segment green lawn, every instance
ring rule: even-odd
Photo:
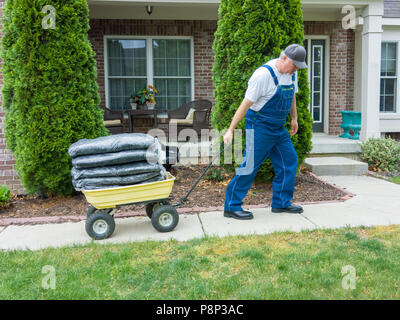
[[[398,176],[394,176],[396,177],[393,177],[389,180],[392,182],[398,184],[400,184],[400,177]]]
[[[349,228],[333,230],[319,230],[296,233],[275,233],[270,235],[199,239],[186,242],[144,242],[119,245],[105,245],[93,244],[86,246],[35,251],[0,252],[0,299],[400,299],[400,226],[394,225],[389,227],[366,228]],[[48,273],[42,274],[42,268],[47,265],[55,268],[55,289],[44,289],[41,284]],[[341,283],[349,277],[349,273],[341,274],[344,266],[353,266],[356,273],[355,289],[344,289]]]

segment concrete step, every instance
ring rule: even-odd
[[[317,140],[313,141],[312,147],[311,154],[336,153],[359,153],[362,151],[360,146],[361,142],[357,141],[358,142],[347,139],[324,139],[322,140]]]
[[[317,175],[322,176],[327,176],[350,175],[362,175],[368,173],[368,164],[363,162],[358,161],[343,157],[311,157],[305,159],[304,165]]]
[[[360,144],[363,142],[360,140],[354,140],[340,137],[336,135],[330,135],[318,133],[313,133],[312,142],[313,148],[311,152],[314,153],[336,153],[357,152],[361,152]]]
[[[359,161],[360,160],[361,146],[360,146],[362,142],[359,140],[354,140],[338,137],[340,136],[330,136],[330,135],[314,133],[312,139],[312,149],[308,157],[343,157]]]

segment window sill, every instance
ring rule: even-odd
[[[379,117],[380,120],[387,120],[400,119],[400,115],[399,113],[383,114],[381,113]]]

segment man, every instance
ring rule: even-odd
[[[269,157],[273,166],[276,176],[273,181],[272,212],[277,213],[283,212],[292,213],[303,213],[302,207],[293,205],[291,201],[293,197],[295,180],[297,169],[297,155],[288,132],[284,126],[288,114],[292,115],[290,135],[295,135],[298,129],[295,93],[298,92],[296,71],[300,68],[308,68],[305,62],[306,56],[306,50],[301,46],[293,43],[282,52],[280,58],[271,60],[254,72],[249,81],[245,97],[235,114],[228,130],[223,138],[225,145],[232,142],[234,129],[245,116],[246,143],[243,162],[226,189],[224,212],[224,216],[242,220],[253,219],[253,213],[242,209],[242,200],[247,194],[261,164]]]

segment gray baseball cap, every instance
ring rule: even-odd
[[[284,52],[286,56],[293,60],[294,63],[299,69],[304,68],[308,68],[307,64],[305,63],[306,57],[306,51],[304,47],[300,45],[296,44],[292,44],[285,49]]]

